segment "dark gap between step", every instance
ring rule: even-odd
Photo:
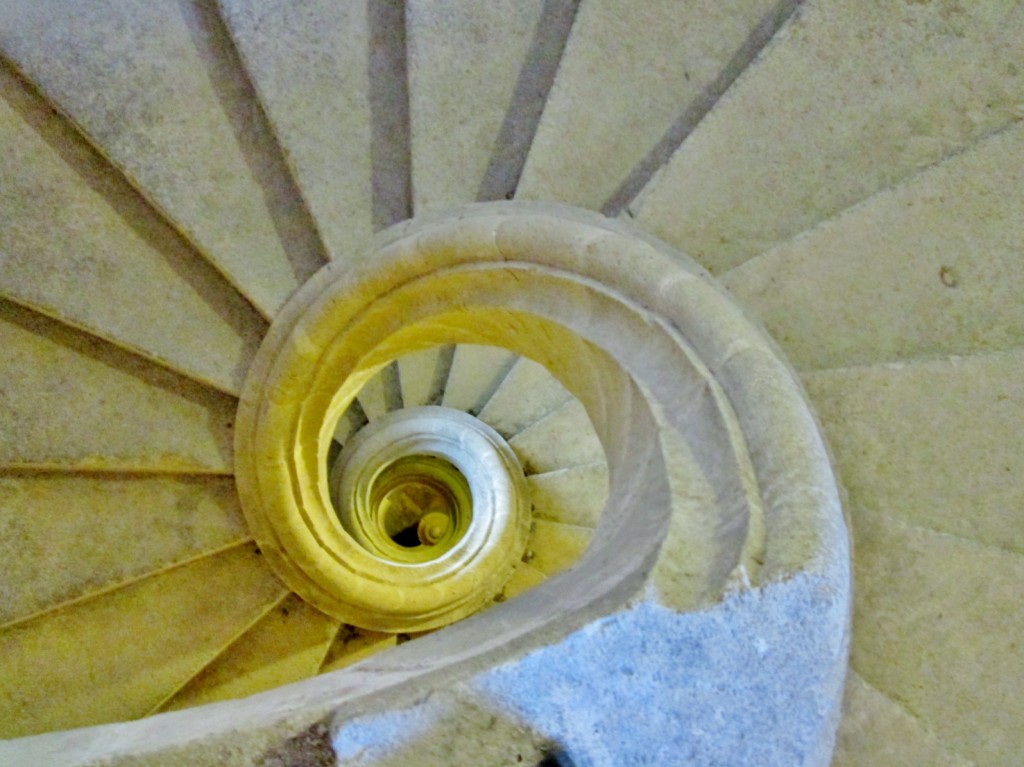
[[[532,41],[519,75],[513,96],[497,138],[488,167],[477,193],[477,201],[508,199],[513,197],[551,89],[581,0],[546,0]]]
[[[630,206],[655,175],[671,158],[676,151],[737,79],[794,13],[802,0],[780,0],[751,31],[746,39],[720,73],[682,113],[669,128],[662,138],[628,175],[602,206],[601,212],[606,216],[615,217]]]

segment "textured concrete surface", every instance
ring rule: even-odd
[[[211,0],[147,3],[134,0],[105,0],[97,5],[33,0],[4,3],[0,9],[0,49],[39,87],[55,107],[68,114],[111,161],[186,234],[225,276],[265,314],[269,315],[324,262],[323,249]]]
[[[1024,77],[1019,66],[1024,57],[1024,6],[999,0],[886,3],[852,3],[841,0],[807,1],[685,142],[630,209],[639,224],[719,274],[1020,117],[1024,108]]]
[[[230,477],[176,477],[16,473],[0,475],[0,558],[5,563],[0,576],[0,625],[99,591],[250,538]]]
[[[0,467],[60,468],[66,470],[141,470],[230,473],[236,400],[178,376],[140,358],[25,309],[0,301],[0,343],[5,359],[0,372]]]
[[[586,527],[596,527],[608,495],[608,470],[605,461],[597,463],[557,470],[552,472],[532,475],[527,478],[535,517]]]
[[[354,259],[370,241],[374,229],[373,138],[374,123],[371,108],[371,2],[334,3],[327,0],[297,4],[289,1],[219,0],[219,5],[290,168],[332,257]]]
[[[766,324],[793,364],[801,369],[818,369],[951,354],[962,354],[1009,349],[1024,343],[1024,263],[1019,254],[1024,235],[1024,125],[1016,124],[857,206],[723,275],[723,283]]]
[[[0,65],[0,179],[0,293],[154,359],[178,371],[230,393],[239,392],[245,372],[267,327],[262,318],[220,277],[73,128],[23,82]]]
[[[764,40],[750,40],[764,20],[771,20],[779,4],[774,0],[740,0],[690,5],[682,14],[677,0],[646,0],[642,3],[623,3],[618,0],[589,0],[581,4],[516,191],[518,199],[553,200],[601,210],[638,164],[665,139],[681,141],[674,133],[691,129],[754,53],[745,49]]]

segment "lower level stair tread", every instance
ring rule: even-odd
[[[283,588],[252,544],[245,544],[38,618],[0,631],[0,737],[5,738],[142,717],[217,656],[228,642],[285,593]]]
[[[174,710],[216,701],[242,697],[315,675],[336,635],[339,622],[317,610],[294,594],[290,594],[270,609],[268,613],[174,695],[160,710]]]
[[[377,652],[396,646],[398,635],[367,630],[344,624],[338,631],[324,658],[320,668],[320,673],[326,673],[338,670],[357,662]]]

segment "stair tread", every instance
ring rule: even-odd
[[[576,525],[583,527],[596,528],[608,496],[608,468],[604,461],[528,476],[527,483],[534,508],[533,513],[536,518]]]
[[[416,213],[476,201],[487,176],[493,154],[502,150],[502,131],[508,109],[514,101],[521,70],[530,63],[531,46],[544,13],[543,0],[494,0],[486,3],[439,0],[413,0],[406,4],[412,158],[413,205]]]
[[[624,4],[617,0],[589,0],[581,5],[516,192],[517,198],[558,201],[599,210],[681,117],[690,127],[705,111],[718,81],[746,62],[732,61],[765,16],[775,13],[777,0],[744,0],[690,5],[682,14],[677,0],[648,0],[641,4]]]
[[[0,625],[115,586],[250,538],[231,477],[108,476],[16,473],[0,475],[0,559],[5,563],[0,578]]]
[[[339,630],[325,657],[320,669],[320,673],[332,672],[353,664],[377,652],[396,646],[397,642],[397,635],[366,630],[351,626],[344,625]]]
[[[409,408],[435,404],[441,400],[452,361],[452,348],[439,346],[404,355],[397,360],[402,397],[403,407]]]
[[[834,460],[852,501],[866,508],[894,514],[910,523],[1024,554],[1024,528],[1018,516],[1007,511],[1024,507],[1024,488],[1018,480],[1024,472],[1024,349],[1017,351],[899,365],[887,365],[807,373],[802,378],[833,450]]]
[[[719,274],[1018,118],[1024,85],[1015,72],[1024,56],[1024,6],[991,0],[949,9],[944,3],[850,3],[839,0],[808,0],[692,133],[630,209],[641,227],[673,244]]]
[[[571,395],[559,381],[541,364],[521,356],[515,363],[481,411],[478,417],[508,439],[570,399]]]
[[[971,767],[972,763],[950,752],[926,729],[900,705],[872,687],[851,669],[846,678],[843,711],[837,736],[836,748],[831,763],[832,767],[875,767],[879,765],[899,765],[903,767]]]
[[[337,632],[339,621],[320,612],[294,594],[289,594],[178,691],[160,710],[169,711],[217,701],[243,697],[306,678],[317,674],[325,655]]]
[[[0,401],[4,402],[4,416],[0,423],[0,467],[61,468],[71,470],[150,471],[181,473],[228,473],[231,469],[235,400],[99,340],[30,311],[0,300],[0,347],[4,350],[5,364],[0,367]]]
[[[754,311],[783,346],[788,357],[799,369],[820,369],[955,353],[964,354],[1005,349],[1024,344],[1024,271],[1018,247],[1024,236],[1024,169],[1018,159],[1024,154],[1024,125],[1018,124],[972,146],[962,153],[876,195],[818,227],[751,260],[722,277],[726,286]]]
[[[0,650],[5,660],[0,672],[0,737],[15,737],[39,732],[136,718],[145,714],[216,656],[227,642],[282,595],[283,588],[251,546],[247,544],[143,580],[132,585],[0,632]]]
[[[114,164],[190,238],[224,275],[268,317],[323,263],[323,251],[240,66],[213,9],[205,4],[138,3],[131,0],[104,0],[99,7],[53,0],[17,0],[0,6],[0,49],[61,110],[73,120]]]
[[[852,502],[850,508],[854,539],[854,625],[850,666],[876,689],[904,705],[950,751],[986,765],[1015,765],[1024,747],[1024,735],[1019,726],[1024,710],[1019,692],[1024,684],[1024,656],[1015,648],[1024,628],[1019,606],[1020,592],[1024,579],[1024,559],[1020,555],[966,541],[902,523],[887,510],[869,511]]]
[[[578,561],[587,547],[593,535],[592,529],[535,518],[532,523],[532,530],[527,546],[527,551],[524,560],[529,566],[549,577],[570,567]]]
[[[359,404],[367,418],[371,421],[391,411],[401,408],[401,392],[397,366],[393,363],[385,366],[362,387],[357,396]]]
[[[505,600],[514,598],[544,582],[548,576],[538,569],[526,562],[520,562],[516,566],[511,576],[503,588],[500,599]]]
[[[595,432],[584,407],[578,400],[573,399],[511,438],[509,444],[519,459],[527,475],[554,471],[568,467],[596,463],[604,460],[603,448]]]
[[[455,349],[442,402],[444,406],[475,414],[479,412],[496,390],[516,360],[516,353],[498,347],[470,344],[460,344]]]
[[[274,130],[333,258],[354,259],[371,240],[374,227],[373,191],[370,49],[367,3],[306,2],[299,6],[289,0],[218,0],[222,13]]]
[[[0,294],[150,357],[179,372],[231,393],[238,393],[267,324],[240,295],[183,240],[68,123],[4,67],[0,66],[0,142],[6,150],[0,156],[0,176],[5,180],[0,199],[0,252]]]

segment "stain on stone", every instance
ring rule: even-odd
[[[959,283],[959,276],[956,270],[952,267],[946,266],[942,266],[939,271],[939,277],[942,284],[948,288],[956,288]]]
[[[329,728],[319,721],[306,730],[290,738],[279,746],[264,754],[257,763],[261,767],[335,767],[338,758],[332,744]]]

